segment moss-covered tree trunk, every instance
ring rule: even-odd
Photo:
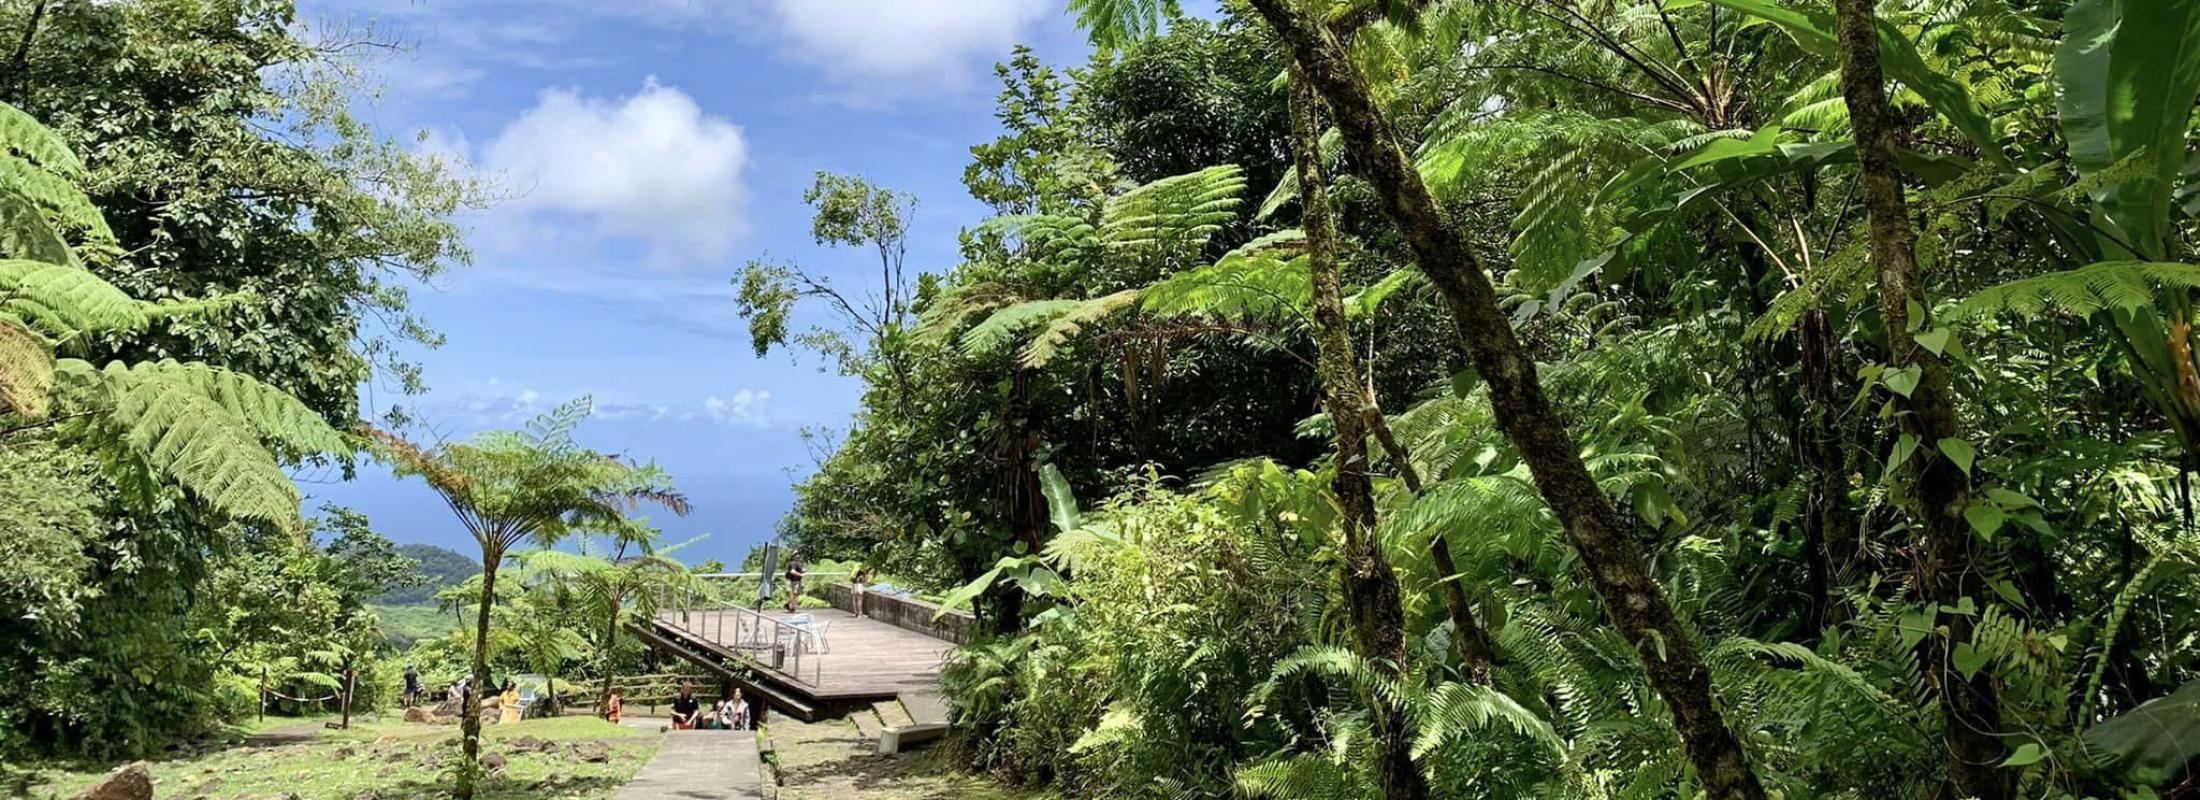
[[[1316,99],[1295,67],[1291,73],[1289,108],[1312,293],[1319,372],[1326,408],[1336,429],[1334,492],[1340,505],[1344,544],[1342,580],[1355,645],[1360,654],[1396,679],[1407,659],[1405,626],[1398,580],[1375,535],[1376,517],[1367,445],[1369,434],[1361,409],[1365,402],[1358,380],[1358,367],[1344,313],[1336,257],[1336,228],[1329,208],[1314,119]],[[1426,798],[1430,792],[1411,756],[1411,744],[1403,709],[1379,693],[1368,692],[1381,752],[1377,778],[1387,798]]]
[[[1686,629],[1680,624],[1627,530],[1578,455],[1578,447],[1543,393],[1534,365],[1497,303],[1493,286],[1461,236],[1447,224],[1368,87],[1327,28],[1290,0],[1252,0],[1253,7],[1278,33],[1304,76],[1326,101],[1357,169],[1368,179],[1382,207],[1444,299],[1461,342],[1486,384],[1497,420],[1533,474],[1539,490],[1566,530],[1611,618],[1638,655],[1651,682],[1666,703],[1706,794],[1715,800],[1762,800],[1764,792],[1737,738],[1727,726],[1712,697],[1710,675]]]
[[[1915,236],[1894,156],[1897,127],[1887,108],[1875,13],[1871,0],[1836,0],[1836,19],[1843,93],[1858,150],[1869,252],[1876,274],[1890,370],[1916,370],[1918,379],[1909,396],[1898,400],[1902,431],[1920,442],[1914,465],[1914,498],[1925,529],[1925,555],[1918,567],[1918,586],[1927,605],[1946,609],[1967,597],[1982,600],[1985,595],[1972,552],[1975,543],[1962,513],[1969,502],[1969,476],[1937,447],[1959,433],[1947,370],[1937,355],[1921,346],[1913,334],[1929,321],[1912,317],[1930,307],[1915,258]],[[1940,693],[1948,774],[1955,796],[1995,800],[2010,797],[2010,787],[1998,766],[2003,759],[1999,702],[1989,673],[1982,671],[1967,680],[1950,665],[1950,651],[1971,638],[1971,616],[1940,612],[1935,627],[1947,635],[1926,635],[1918,645],[1928,684]]]

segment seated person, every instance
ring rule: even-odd
[[[682,684],[679,694],[671,703],[671,718],[673,730],[694,730],[700,721],[700,701],[694,694],[693,684]]]

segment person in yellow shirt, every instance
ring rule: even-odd
[[[500,724],[517,724],[521,718],[521,696],[514,682],[508,680],[504,687],[500,697]]]

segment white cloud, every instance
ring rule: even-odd
[[[652,78],[634,95],[614,100],[586,97],[571,89],[544,90],[536,105],[509,123],[482,151],[480,167],[501,180],[516,196],[498,206],[498,215],[516,215],[527,224],[504,236],[540,241],[568,238],[577,226],[584,239],[632,241],[643,247],[650,262],[662,265],[721,259],[745,228],[746,191],[743,182],[750,155],[742,128],[721,117],[706,114],[690,96],[675,88],[660,85]]]
[[[609,422],[642,423],[670,422],[761,429],[773,427],[768,407],[773,395],[769,391],[743,388],[727,396],[710,395],[700,403],[598,402],[593,404],[591,418]],[[547,410],[541,392],[528,388],[512,395],[493,392],[500,382],[492,378],[486,385],[490,393],[465,395],[454,402],[431,404],[429,417],[452,415],[459,421],[474,426],[489,427],[518,425]]]
[[[968,78],[971,62],[1001,60],[1032,25],[1059,5],[1048,0],[762,0],[788,53],[826,71],[830,76],[847,81],[891,80],[895,82],[960,84]]]
[[[742,389],[734,394],[730,401],[715,395],[708,397],[704,404],[704,411],[712,421],[723,424],[764,428],[770,424],[766,414],[766,407],[771,397],[768,391]]]

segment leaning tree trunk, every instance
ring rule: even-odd
[[[462,701],[461,715],[462,745],[462,762],[456,772],[454,796],[460,800],[472,800],[478,779],[481,726],[481,707],[489,682],[487,655],[496,577],[501,554],[495,547],[485,547],[483,553],[483,572],[475,635],[475,645],[471,661],[471,689]]]
[[[1446,223],[1368,87],[1328,30],[1291,0],[1252,0],[1253,7],[1277,30],[1303,74],[1327,102],[1352,158],[1374,188],[1383,208],[1446,303],[1460,339],[1485,382],[1499,424],[1531,470],[1541,494],[1559,518],[1612,619],[1639,657],[1651,682],[1666,703],[1706,793],[1715,800],[1760,800],[1765,796],[1737,738],[1727,726],[1713,701],[1709,672],[1615,511],[1578,456],[1578,447],[1542,391],[1535,367],[1498,305],[1493,287],[1461,236]]]
[[[1367,446],[1368,431],[1360,408],[1365,401],[1357,382],[1358,368],[1344,314],[1336,258],[1336,230],[1329,210],[1313,118],[1316,100],[1295,67],[1291,73],[1289,108],[1294,139],[1294,159],[1298,176],[1319,354],[1317,362],[1326,408],[1336,428],[1335,487],[1344,537],[1343,586],[1357,651],[1391,679],[1400,679],[1407,656],[1405,626],[1398,580],[1375,537],[1376,517]],[[1411,736],[1402,707],[1381,692],[1367,692],[1379,739],[1378,782],[1386,798],[1425,799],[1430,789],[1411,756]]]
[[[1914,499],[1925,524],[1926,552],[1919,569],[1918,586],[1926,603],[1941,609],[1953,608],[1961,598],[1986,596],[1972,557],[1973,539],[1962,513],[1969,502],[1968,476],[1949,458],[1937,454],[1937,443],[1956,437],[1959,432],[1945,364],[1915,340],[1911,308],[1930,308],[1915,259],[1915,235],[1894,159],[1895,124],[1888,114],[1873,0],[1836,0],[1836,16],[1843,93],[1858,150],[1870,256],[1876,272],[1890,369],[1917,369],[1919,379],[1907,398],[1899,399],[1902,430],[1920,442],[1915,464]],[[2003,759],[1999,702],[1988,672],[1966,679],[1949,664],[1953,646],[1970,641],[1972,622],[1968,615],[1938,612],[1936,627],[1947,630],[1947,636],[1927,635],[1918,645],[1928,683],[1940,693],[1948,773],[1955,796],[1997,800],[2009,797],[2010,787],[1997,766]]]
[[[1448,612],[1454,627],[1453,643],[1469,680],[1475,684],[1488,685],[1492,677],[1495,655],[1487,631],[1476,618],[1459,579],[1460,572],[1444,531],[1436,531],[1432,538],[1430,550]],[[1424,484],[1405,447],[1397,439],[1375,401],[1374,391],[1369,387],[1362,410],[1367,426],[1392,460],[1401,478],[1411,493],[1418,495],[1424,490]]]

